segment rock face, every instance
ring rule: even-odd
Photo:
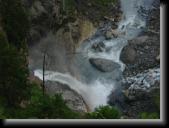
[[[140,113],[145,112],[151,113],[155,112],[157,113],[159,112],[160,100],[160,72],[159,68],[157,71],[156,69],[154,70],[145,71],[144,73],[136,75],[136,76],[124,78],[122,81],[122,89],[123,91],[121,92],[117,90],[116,92],[116,90],[112,92],[109,98],[109,104],[118,106],[122,111],[124,116],[128,117],[126,118],[136,119],[140,118],[139,115]]]
[[[110,60],[98,58],[90,58],[89,61],[95,68],[102,72],[111,72],[116,69],[121,67],[120,66],[120,65]]]
[[[76,18],[78,19],[74,22],[68,24],[68,28],[71,36],[75,44],[77,44],[77,47],[85,40],[92,36],[96,31],[96,29],[93,24],[92,22],[85,18]]]
[[[159,36],[152,34],[151,35],[144,37],[146,36],[139,37],[132,40],[127,43],[129,44],[125,46],[122,51],[120,57],[121,61],[126,64],[127,67],[124,72],[124,75],[135,75],[138,73],[142,72],[147,69],[157,67],[159,64],[157,60],[158,59],[156,59],[160,52],[160,40]]]
[[[121,103],[121,106],[124,117],[135,119],[140,118],[139,114],[143,112],[153,113],[154,112],[159,114],[160,112],[159,106],[160,106],[160,74],[160,32],[159,34],[160,28],[160,12],[160,1],[156,0],[154,4],[157,5],[153,9],[149,11],[147,24],[147,28],[146,32],[144,32],[137,37],[129,41],[127,45],[123,48],[120,57],[121,61],[126,64],[126,68],[123,73],[122,88],[123,98],[124,100],[122,105]],[[110,99],[111,105],[115,102],[121,102],[116,97],[116,101],[111,97]]]
[[[117,25],[116,25],[121,18],[122,11],[120,9],[120,1],[118,0],[101,1],[96,0],[75,0],[76,2],[76,6],[78,11],[80,12],[86,17],[96,25],[97,25],[102,21],[107,22],[111,22],[113,27],[114,25],[116,29],[117,27]]]
[[[160,3],[159,5],[160,1],[158,0],[156,1],[154,1],[153,5],[154,5],[153,9],[149,11],[147,24],[147,28],[146,32],[144,32],[138,37],[129,41],[128,40],[128,45],[126,45],[123,49],[121,53],[120,59],[125,63],[127,68],[126,69],[124,72],[124,75],[128,76],[129,75],[136,75],[136,74],[144,71],[145,70],[156,67],[159,67],[159,63],[160,45],[160,32],[159,34],[160,28]]]
[[[51,95],[58,94],[62,94],[63,98],[68,106],[70,108],[75,111],[80,112],[87,112],[88,110],[87,106],[84,101],[82,97],[76,92],[68,87],[67,85],[56,82],[47,81],[46,84],[46,89],[47,93],[49,93]]]

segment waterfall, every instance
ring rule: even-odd
[[[121,33],[125,32],[125,34],[120,36],[116,38],[113,38],[109,40],[99,37],[87,41],[81,45],[77,51],[80,51],[82,54],[77,55],[75,59],[75,65],[74,67],[78,69],[80,75],[80,79],[76,80],[78,79],[74,77],[68,72],[66,73],[62,73],[54,71],[45,71],[45,80],[54,81],[56,81],[67,85],[72,89],[79,93],[84,99],[90,108],[90,109],[94,110],[94,108],[99,106],[102,105],[106,105],[108,100],[108,97],[113,90],[118,86],[118,81],[115,80],[114,77],[119,77],[118,74],[122,72],[124,70],[125,66],[120,60],[120,54],[122,49],[127,43],[127,41],[139,35],[139,34],[143,29],[146,25],[146,20],[140,17],[139,16],[138,11],[140,6],[150,6],[152,0],[149,0],[149,2],[145,2],[148,0],[121,0],[121,5],[123,13],[123,18],[121,22],[120,21],[118,27],[117,31]],[[121,65],[121,69],[115,71],[111,73],[104,73],[104,74],[94,69],[89,62],[89,58],[101,58],[111,60]],[[111,49],[108,51],[98,52],[94,52],[91,47],[93,43],[99,42],[97,41],[101,41],[104,43],[105,47]],[[34,71],[34,75],[42,79],[42,74],[43,74],[41,69],[37,69],[35,70]]]

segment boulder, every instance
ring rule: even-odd
[[[93,49],[97,52],[103,52],[105,49],[105,44],[102,42],[98,42],[100,43],[95,43],[92,45],[92,49]]]
[[[105,36],[107,40],[112,38],[113,36],[111,31],[107,31],[105,34]]]
[[[122,50],[121,55],[120,57],[122,61],[126,64],[130,63],[134,63],[136,58],[136,54],[137,56],[135,49],[134,49],[130,47],[126,47]]]
[[[110,30],[106,32],[105,31],[105,36],[107,40],[112,38],[116,38],[120,35],[124,35],[126,33],[124,32],[120,32],[115,29],[112,29]]]
[[[100,71],[103,72],[111,72],[118,68],[120,68],[120,65],[117,63],[110,60],[98,58],[90,58],[89,61],[92,65],[94,67]]]
[[[87,112],[88,110],[88,108],[85,102],[80,94],[79,94],[75,91],[68,87],[68,85],[64,84],[62,84],[58,82],[47,81],[45,84],[47,93],[51,95],[58,94],[62,94],[63,98],[70,109],[71,109],[77,112]]]

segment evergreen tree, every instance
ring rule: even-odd
[[[17,106],[25,96],[26,96],[29,91],[27,90],[28,86],[27,82],[28,74],[28,70],[26,66],[25,65],[25,58],[15,47],[8,43],[8,42],[3,32],[0,32],[0,96],[3,100],[4,99],[5,104],[9,106]]]
[[[5,32],[6,32],[9,43],[11,43],[16,47],[19,49],[24,47],[23,46],[25,41],[25,37],[27,36],[29,29],[29,22],[28,15],[22,4],[21,0],[1,0],[0,3],[0,15],[2,19],[2,25]]]

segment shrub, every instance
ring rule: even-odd
[[[142,119],[159,119],[159,114],[154,112],[155,113],[151,113],[143,112],[141,113],[140,113],[139,117]]]
[[[86,114],[86,118],[91,119],[116,119],[120,118],[120,113],[117,108],[109,106],[101,106],[97,108],[96,108],[94,112],[88,113]]]
[[[51,119],[70,119],[79,118],[80,116],[79,114],[75,112],[68,108],[63,99],[61,95],[59,94],[58,94],[54,96],[50,96],[46,94],[44,96],[41,89],[39,89],[37,85],[32,86],[31,97],[30,103],[26,108],[20,111],[18,111],[18,114],[16,116],[20,118],[31,118],[46,119],[44,118]]]

